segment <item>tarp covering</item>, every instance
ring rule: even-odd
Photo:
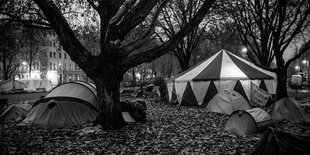
[[[266,121],[271,119],[271,117],[269,113],[264,110],[260,108],[254,108],[246,110],[254,119],[257,123],[260,122]]]
[[[230,117],[225,125],[224,131],[228,131],[238,135],[248,135],[253,134],[258,132],[258,126],[254,119],[249,113],[244,110],[236,110],[238,111],[234,111],[230,116]]]
[[[3,110],[3,111],[0,115],[0,120],[11,120],[18,121],[23,119],[26,118],[27,115],[30,111],[32,106],[29,104],[14,104],[7,107],[7,108]]]
[[[25,90],[30,91],[34,91],[39,88],[45,88],[46,91],[50,91],[52,88],[52,86],[50,82],[46,79],[40,79],[28,78],[25,78],[17,80],[25,84],[26,84],[27,88],[26,86]]]
[[[289,97],[281,99],[275,103],[274,104],[270,111],[270,114],[273,120],[280,121],[284,120],[285,119],[291,122],[296,123],[310,123],[310,120],[309,115],[302,110],[298,101],[293,98]]]
[[[3,80],[5,81],[0,81],[0,93],[8,93],[13,89],[23,89],[27,87],[26,84],[23,83],[18,81],[12,80]]]
[[[207,106],[207,109],[212,112],[222,113],[225,114],[229,115],[233,112],[237,110],[246,110],[251,108],[251,107],[245,98],[237,92],[235,91],[226,89],[220,92],[211,99]]]
[[[175,103],[175,96],[178,103],[184,103],[184,105],[195,105],[205,107],[210,100],[216,93],[226,89],[234,90],[241,94],[245,99],[249,101],[250,97],[251,83],[252,82],[258,86],[265,86],[268,93],[272,94],[276,94],[276,76],[274,73],[264,70],[245,60],[225,50],[222,50],[217,53],[208,59],[193,67],[173,77],[167,84],[169,97],[169,101]]]
[[[264,134],[262,139],[260,141],[255,147],[253,153],[252,151],[252,155],[294,155],[292,154],[301,155],[308,155],[310,151],[310,136],[296,135],[286,132],[281,131],[271,128],[269,128]]]
[[[42,99],[35,103],[29,114],[26,119],[21,122],[20,125],[30,126],[47,127],[57,128],[73,126],[80,125],[92,122],[96,119],[98,107],[96,96],[93,92],[96,89],[91,89],[91,86],[84,82],[70,82],[61,85],[52,90],[51,92]]]

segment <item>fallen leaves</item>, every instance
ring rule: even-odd
[[[0,149],[0,154],[43,154],[47,155],[58,154],[144,154],[250,154],[256,144],[261,138],[261,134],[246,136],[237,136],[231,133],[223,131],[224,126],[229,116],[221,114],[207,112],[207,109],[194,108],[163,104],[146,99],[147,111],[147,121],[144,123],[139,123],[129,124],[125,127],[119,130],[109,131],[103,131],[97,126],[94,127],[90,124],[81,126],[59,129],[48,129],[15,127],[15,123],[11,123],[0,124]],[[275,124],[275,127],[284,130],[295,133],[307,134],[310,135],[309,125],[299,125],[286,122]]]

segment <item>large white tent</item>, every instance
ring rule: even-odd
[[[177,75],[170,80],[167,84],[168,89],[169,101],[174,104],[179,103],[182,105],[194,105],[206,107],[209,102],[217,93],[226,89],[237,91],[249,101],[250,100],[251,82],[268,92],[270,94],[275,94],[276,90],[277,81],[276,80],[276,75],[273,73],[256,66],[252,63],[245,60],[225,50],[222,50],[205,60],[199,64]]]

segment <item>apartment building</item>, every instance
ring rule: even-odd
[[[38,60],[33,61],[31,71],[29,74],[30,67],[27,62],[22,62],[13,75],[15,79],[26,78],[33,78],[48,79],[54,87],[55,86],[62,83],[67,82],[74,80],[78,80],[85,81],[89,82],[90,80],[82,70],[71,60],[69,55],[65,52],[59,42],[55,33],[49,32],[46,35],[43,45],[40,49],[39,56]]]

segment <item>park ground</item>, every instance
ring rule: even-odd
[[[82,126],[59,129],[47,129],[33,128],[17,127],[15,122],[0,123],[0,154],[44,154],[48,155],[53,154],[250,154],[256,145],[262,137],[262,133],[246,136],[237,136],[229,132],[223,131],[225,124],[229,117],[227,115],[212,113],[200,108],[176,106],[160,102],[152,98],[143,98],[147,104],[147,123],[140,123],[130,124],[120,130],[108,131],[102,131],[98,126],[94,127],[90,123]],[[293,124],[286,121],[272,125],[274,128],[296,134],[310,135],[310,126],[306,124]],[[300,98],[310,96],[308,90],[301,91],[289,90],[289,95],[294,95],[291,97]],[[24,97],[29,95],[28,99],[33,100],[45,95],[33,93],[34,94],[17,94]],[[0,97],[12,97],[8,100],[13,101],[22,99],[14,95]],[[309,114],[309,109],[304,110]]]

